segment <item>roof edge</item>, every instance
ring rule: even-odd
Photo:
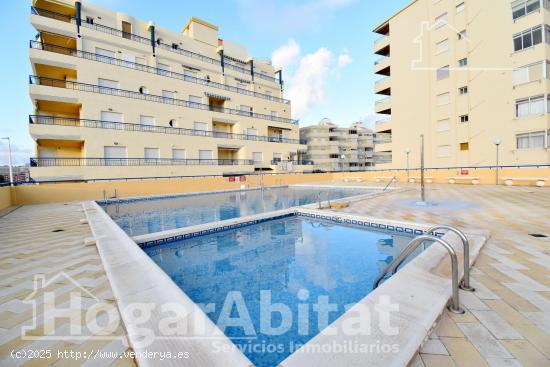
[[[417,0],[412,0],[409,4],[405,6],[390,16],[376,26],[372,31],[373,32],[377,33],[376,31],[385,25],[391,20],[398,15],[404,11],[415,3],[419,1]]]

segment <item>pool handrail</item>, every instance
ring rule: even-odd
[[[431,234],[435,235],[436,231],[442,230],[446,230],[454,233],[458,235],[461,240],[463,244],[464,276],[463,282],[458,286],[465,291],[474,292],[475,288],[471,287],[470,282],[470,273],[469,248],[470,250],[469,242],[465,234],[460,230],[456,228],[449,225],[437,225],[432,227],[425,231],[425,234]]]
[[[394,274],[399,265],[409,257],[412,252],[426,241],[432,241],[441,245],[446,249],[449,254],[451,259],[452,293],[451,303],[448,307],[449,311],[459,314],[465,313],[465,311],[461,308],[459,300],[458,271],[458,264],[456,252],[450,244],[442,239],[434,236],[423,234],[425,235],[420,235],[411,240],[405,248],[399,254],[379,275],[375,280],[373,284],[373,290],[377,288],[381,282],[388,273]]]

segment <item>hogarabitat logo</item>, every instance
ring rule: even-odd
[[[270,290],[261,290],[259,296],[259,323],[254,323],[242,294],[238,291],[228,292],[222,304],[195,304],[191,300],[185,305],[178,303],[134,302],[125,304],[120,310],[114,302],[99,298],[66,273],[62,272],[48,279],[43,275],[35,275],[34,290],[23,302],[32,304],[33,312],[32,325],[22,326],[22,340],[121,340],[128,345],[122,329],[126,329],[133,348],[146,348],[157,340],[194,339],[228,340],[224,334],[227,328],[237,328],[242,330],[242,337],[232,339],[256,340],[258,335],[279,336],[286,334],[295,326],[299,335],[314,335],[321,331],[325,335],[355,336],[360,335],[399,335],[399,329],[392,325],[392,313],[399,311],[399,305],[392,303],[388,296],[380,296],[376,303],[369,302],[346,305],[331,303],[327,295],[311,299],[308,291],[304,289],[298,291],[296,297],[300,302],[295,313],[287,304],[272,301]],[[331,313],[346,311],[345,317],[338,327],[329,324]],[[217,312],[220,306],[218,319],[213,323],[205,314]],[[312,312],[317,320],[317,325],[308,325]],[[121,314],[125,324],[122,328]]]

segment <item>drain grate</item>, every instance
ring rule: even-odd
[[[539,234],[535,233],[536,234],[529,234],[530,236],[538,238],[545,238],[549,236],[543,234]]]
[[[51,232],[62,232],[65,230],[61,229],[56,229]]]

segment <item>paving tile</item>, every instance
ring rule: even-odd
[[[434,355],[421,355],[422,360],[425,366],[426,367],[457,367],[457,365],[454,360],[450,356]]]
[[[523,367],[550,367],[550,360],[545,357],[540,351],[535,348],[532,344],[525,340],[505,340],[501,343],[519,360]]]
[[[457,326],[461,329],[468,339],[483,356],[487,358],[512,358],[512,356],[490,333],[483,325],[474,323],[457,323]]]
[[[489,365],[480,353],[476,349],[467,339],[461,338],[452,338],[442,337],[441,340],[452,357],[452,358],[458,367],[488,367]]]
[[[429,354],[446,355],[450,355],[441,341],[437,339],[428,339],[422,347],[420,352],[423,354]]]
[[[470,310],[482,324],[498,339],[523,339],[523,337],[507,322],[499,316],[497,312],[490,310],[491,311],[479,310]]]

